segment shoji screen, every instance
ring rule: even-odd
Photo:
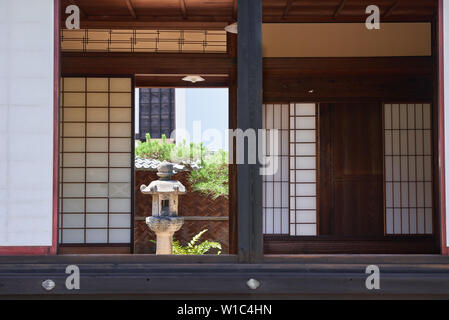
[[[317,234],[317,136],[316,119],[317,108],[315,104],[276,104],[263,106],[263,120],[264,128],[268,130],[267,136],[270,130],[275,129],[279,130],[279,169],[274,176],[264,176],[263,196],[264,234],[271,234],[302,236],[313,236]],[[268,153],[270,140],[267,137],[267,153]]]
[[[291,104],[290,107],[290,235],[303,236],[313,236],[317,235],[317,132],[317,108],[316,104]]]
[[[0,250],[2,254],[26,251],[37,252],[42,249],[36,247],[51,247],[53,243],[53,177],[54,155],[53,149],[54,133],[54,76],[55,72],[54,49],[54,31],[57,27],[54,12],[54,0],[29,1],[25,0],[0,0],[0,178]]]
[[[114,243],[129,244],[131,237],[131,179],[132,149],[132,84],[130,78],[63,78],[61,82],[61,128],[60,151],[60,200],[59,238],[61,244],[110,244]]]
[[[396,235],[433,234],[432,217],[433,208],[432,173],[432,109],[430,104],[385,104],[384,111],[385,177],[385,198],[386,234]]]
[[[267,141],[266,154],[270,155],[270,130],[276,129],[279,130],[279,140],[277,153],[279,161],[278,171],[273,175],[263,177],[263,226],[265,234],[289,234],[289,209],[288,205],[289,195],[289,166],[288,162],[289,124],[289,104],[270,104],[263,106],[263,120],[264,128],[267,129]]]

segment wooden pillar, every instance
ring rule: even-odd
[[[238,95],[237,122],[238,128],[244,131],[248,129],[257,130],[262,127],[262,0],[238,0]],[[262,211],[262,178],[259,173],[259,164],[248,164],[246,156],[244,164],[239,164],[237,171],[238,193],[238,251],[239,261],[245,263],[253,263],[259,261],[263,258]]]
[[[237,205],[238,201],[237,174],[237,166],[235,163],[235,154],[236,150],[235,145],[232,145],[233,149],[232,152],[234,158],[229,166],[229,254],[238,254],[238,217],[237,212],[238,210]],[[237,60],[237,34],[228,33],[227,36],[228,56],[232,59],[232,66],[229,70],[229,129],[233,130],[237,129]]]
[[[440,196],[441,239],[442,254],[447,255],[449,254],[448,245],[449,247],[449,235],[447,221],[448,221],[447,208],[448,193],[446,184],[446,180],[449,172],[444,168],[447,160],[445,156],[445,150],[448,145],[449,131],[449,115],[444,106],[449,105],[449,90],[445,89],[445,83],[449,77],[449,69],[447,66],[447,60],[445,65],[445,57],[449,57],[449,48],[444,46],[444,41],[449,39],[449,34],[447,34],[447,30],[449,30],[449,6],[443,4],[444,0],[439,0],[438,4],[438,76],[439,79],[438,84],[439,93],[438,91],[438,114],[439,124],[438,128],[439,142],[438,146],[439,150]]]

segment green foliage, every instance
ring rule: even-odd
[[[212,154],[202,143],[191,143],[187,145],[185,141],[176,145],[168,142],[164,134],[161,140],[152,140],[150,135],[147,133],[145,142],[139,142],[135,150],[136,157],[152,159],[162,161],[166,160],[175,163],[179,163],[187,165],[197,163],[200,168],[196,170],[192,170],[190,174],[189,181],[194,191],[202,193],[215,199],[221,196],[228,197],[229,193],[228,180],[229,180],[228,163],[228,153],[222,150]]]
[[[146,134],[146,142],[138,142],[138,146],[136,146],[135,151],[136,156],[144,158],[156,159],[161,161],[168,160],[172,151],[175,146],[174,144],[167,143],[165,134],[162,137],[162,141],[156,140],[152,140],[150,134]]]
[[[199,170],[192,171],[189,178],[189,182],[194,190],[202,193],[215,199],[221,196],[228,197],[229,193],[229,173],[227,160],[228,158],[228,153],[221,150],[212,155],[208,155],[202,164]]]
[[[179,241],[175,240],[173,242],[173,255],[202,255],[206,254],[209,250],[214,249],[219,249],[217,255],[221,254],[222,247],[220,243],[206,240],[199,244],[197,243],[200,239],[204,233],[205,233],[209,230],[207,228],[199,233],[195,236],[193,238],[186,246],[182,246]],[[152,240],[150,241],[156,244],[156,241]]]
[[[166,136],[162,134],[162,140],[151,139],[150,134],[146,134],[146,142],[139,142],[135,149],[135,155],[138,157],[152,159],[162,161],[166,160],[167,161],[177,163],[189,163],[201,161],[208,151],[202,143],[197,144],[193,143],[187,145],[185,140],[179,144],[168,143]]]

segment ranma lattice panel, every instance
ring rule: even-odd
[[[227,39],[225,30],[163,30],[159,29],[149,30],[123,30],[101,29],[91,29],[71,30],[61,29],[61,50],[71,52],[145,52],[149,53],[153,52],[194,53],[226,53],[227,49]]]
[[[131,240],[131,180],[133,158],[132,150],[132,83],[130,78],[62,78],[61,83],[60,133],[60,199],[59,240],[61,244],[129,244]]]

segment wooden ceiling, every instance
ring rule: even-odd
[[[82,28],[203,28],[221,28],[230,23],[237,20],[237,0],[82,0],[62,0],[61,15],[64,22],[66,16],[65,9],[68,5],[76,4],[80,7]],[[417,22],[430,21],[436,16],[437,0],[297,0],[263,0],[263,16],[264,22],[364,22],[367,16],[365,10],[367,6],[375,3],[381,10],[381,21],[388,22],[399,22],[408,21]]]
[[[364,12],[369,5],[377,5],[380,9],[381,17],[381,21],[390,22],[413,21],[430,21],[434,17],[437,7],[437,1],[433,0],[330,0],[263,0],[263,8],[264,22],[364,22],[368,15]]]
[[[66,6],[73,4],[79,5],[81,12],[81,27],[84,28],[156,28],[213,28],[222,29],[231,22],[237,20],[237,0],[122,0],[61,0],[62,4],[61,10],[62,18],[66,17],[65,10]]]

